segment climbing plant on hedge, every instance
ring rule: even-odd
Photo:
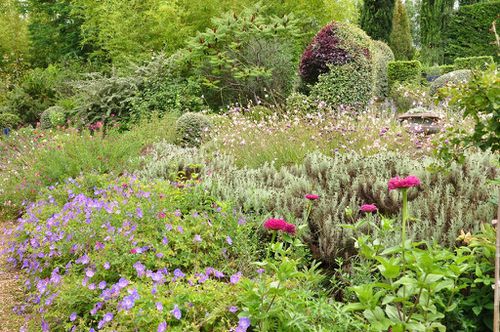
[[[489,31],[492,25],[492,22],[496,20],[499,12],[500,14],[500,1],[492,1],[490,2],[481,2],[476,4],[459,7],[461,8],[451,16],[447,29],[444,35],[444,42],[445,46],[444,51],[445,61],[451,63],[456,57],[465,57],[482,55],[485,56],[489,55],[494,57],[497,63],[500,59],[498,55],[496,46],[492,44],[495,40],[495,36]]]

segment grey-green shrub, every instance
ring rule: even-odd
[[[339,254],[353,252],[350,231],[339,225],[352,223],[357,217],[360,204],[375,203],[384,216],[398,217],[400,210],[400,198],[397,191],[388,192],[387,182],[393,176],[417,175],[422,181],[421,187],[409,191],[410,208],[413,219],[409,226],[410,235],[416,239],[436,240],[445,245],[453,245],[461,230],[475,232],[483,222],[490,222],[496,210],[494,199],[496,192],[489,180],[499,176],[491,154],[480,153],[468,154],[463,164],[453,164],[447,173],[430,173],[425,169],[435,160],[431,158],[417,160],[403,154],[386,153],[365,157],[356,154],[342,155],[332,158],[316,152],[307,156],[303,164],[277,169],[267,164],[257,169],[237,168],[228,156],[214,156],[203,169],[203,185],[219,198],[233,201],[247,213],[259,214],[264,219],[269,216],[280,216],[299,224],[303,223],[308,202],[303,198],[306,193],[320,194],[320,199],[315,201],[308,223],[310,232],[307,240],[314,253],[325,262],[332,263]],[[171,160],[188,163],[195,157],[177,153]],[[354,219],[346,215],[346,207],[354,211]],[[155,166],[153,161],[144,168],[152,170]],[[152,177],[163,172],[152,172]]]
[[[458,70],[450,72],[439,77],[431,83],[430,88],[430,94],[432,95],[436,94],[439,89],[444,87],[448,85],[455,85],[468,82],[472,76],[472,71],[465,69],[463,70]]]
[[[15,114],[9,113],[0,113],[0,130],[4,129],[5,128],[10,128],[12,129],[17,127],[21,122],[21,121],[20,117]]]
[[[188,112],[179,117],[176,123],[176,127],[178,138],[178,143],[183,146],[199,146],[203,141],[208,134],[210,130],[211,126],[211,122],[208,116],[201,113]]]
[[[397,111],[401,112],[405,112],[412,108],[419,106],[430,107],[433,103],[433,102],[429,94],[429,88],[420,84],[416,83],[397,83],[392,85],[390,91],[390,97],[393,101]]]
[[[65,121],[65,109],[59,106],[52,106],[47,109],[41,114],[40,121],[40,125],[41,129],[48,129],[64,125]]]
[[[374,96],[380,98],[387,97],[389,92],[389,85],[387,73],[387,69],[389,61],[394,61],[394,55],[391,49],[388,45],[381,41],[374,41],[373,44],[374,54],[373,58],[374,64]]]
[[[204,160],[197,148],[183,148],[165,141],[161,141],[153,145],[151,149],[151,153],[146,156],[141,157],[141,161],[144,166],[137,174],[142,177],[151,179],[158,178],[173,180],[175,180],[179,172],[188,172],[199,165],[203,164]]]

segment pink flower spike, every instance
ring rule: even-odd
[[[319,195],[311,194],[306,194],[304,197],[309,200],[313,201],[319,199]]]
[[[372,213],[377,211],[378,209],[375,204],[364,204],[360,206],[360,211],[367,213]]]
[[[421,183],[421,182],[419,178],[415,176],[409,176],[405,178],[394,177],[396,178],[391,178],[388,183],[388,189],[391,190],[403,188],[418,187]]]

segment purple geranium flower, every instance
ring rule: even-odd
[[[181,319],[182,315],[181,311],[178,306],[179,305],[174,305],[174,309],[171,312],[176,319],[179,320]]]
[[[167,323],[164,321],[162,322],[158,325],[157,332],[165,332],[167,327]]]

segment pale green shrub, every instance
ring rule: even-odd
[[[176,125],[178,137],[178,141],[181,145],[186,146],[199,146],[210,130],[211,126],[211,121],[205,114],[189,112],[184,114],[177,119]]]
[[[467,69],[457,70],[445,74],[439,77],[431,83],[430,88],[430,94],[433,95],[437,93],[439,89],[446,86],[450,86],[468,82],[472,77],[472,71]]]

